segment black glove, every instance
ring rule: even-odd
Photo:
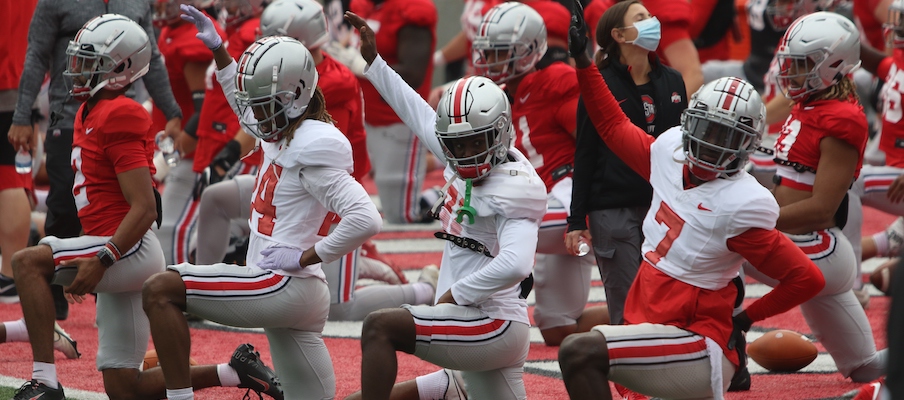
[[[743,311],[732,318],[733,325],[733,329],[727,345],[728,350],[735,350],[735,348],[743,349],[746,344],[746,340],[745,333],[750,329],[752,322],[745,312],[747,311]]]
[[[210,184],[210,168],[208,167],[197,176],[195,184],[192,191],[193,200],[199,201],[203,192]]]
[[[586,55],[586,51],[588,39],[588,35],[587,28],[583,14],[583,8],[579,0],[574,0],[574,6],[572,11],[571,22],[569,30],[569,37],[568,44],[571,57],[576,58],[582,54]]]
[[[213,159],[209,167],[210,170],[208,184],[211,185],[220,182],[226,174],[241,158],[241,144],[235,140],[230,140],[224,147]],[[222,171],[222,175],[218,169],[218,167]]]

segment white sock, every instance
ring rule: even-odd
[[[217,364],[217,373],[220,381],[220,385],[224,387],[237,387],[241,382],[239,377],[237,371],[229,365],[224,363],[225,364]]]
[[[56,366],[52,363],[34,362],[33,365],[33,371],[32,378],[45,385],[53,389],[57,389],[59,386],[57,378]]]
[[[177,389],[166,389],[166,396],[168,400],[193,400],[194,398],[193,394],[193,390],[192,386],[187,388]]]
[[[6,342],[28,342],[29,338],[27,330],[24,319],[20,319],[15,321],[8,321],[3,323],[6,330]]]
[[[425,282],[419,282],[411,284],[415,294],[415,304],[432,304],[434,300],[435,294],[435,288],[431,285]]]
[[[429,374],[417,377],[416,381],[419,397],[420,400],[442,399],[446,397],[446,392],[449,386],[449,378],[443,369]]]
[[[871,236],[875,242],[877,251],[877,255],[882,257],[886,256],[889,250],[889,244],[887,236],[885,231],[881,231]]]

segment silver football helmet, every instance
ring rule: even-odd
[[[228,28],[233,28],[250,18],[258,16],[267,5],[270,2],[266,0],[222,0],[221,3],[226,15],[225,23]]]
[[[64,75],[72,78],[73,86],[70,92],[72,96],[83,100],[94,95],[103,88],[114,90],[120,90],[143,76],[148,70],[151,57],[151,48],[147,34],[141,26],[127,17],[116,14],[104,14],[90,20],[79,30],[74,39],[70,41],[66,51],[69,60]]]
[[[478,74],[492,79],[495,83],[500,84],[526,73],[531,70],[547,51],[547,31],[543,18],[530,6],[516,2],[506,2],[493,7],[485,14],[478,28],[473,44],[473,62]]]
[[[327,21],[322,6],[314,0],[278,0],[266,7],[260,18],[260,28],[262,36],[281,35],[292,37],[298,40],[310,50],[318,48],[327,42],[330,38]]]
[[[775,30],[781,31],[786,29],[790,26],[792,22],[801,17],[819,11],[833,11],[843,0],[768,0],[766,11],[767,18]]]
[[[885,36],[887,47],[900,48],[904,48],[904,0],[895,0],[889,5],[887,22],[883,25],[883,32]]]
[[[765,106],[759,94],[750,83],[735,77],[724,77],[706,84],[691,96],[688,108],[683,113],[681,119],[685,157],[691,172],[700,179],[708,181],[733,175],[745,167],[749,156],[757,148],[766,129],[765,116]]]
[[[292,120],[303,115],[315,91],[319,78],[313,58],[309,51],[296,39],[283,36],[270,36],[258,40],[249,46],[237,61],[238,67],[235,79],[236,90],[235,99],[241,115],[248,115],[249,109],[254,116],[254,122],[243,117],[242,122],[248,132],[264,140],[275,141],[280,139]]]
[[[778,84],[787,97],[799,102],[804,101],[813,93],[818,92],[837,83],[860,66],[860,34],[853,22],[838,14],[827,12],[817,12],[798,19],[788,28],[780,42],[776,55],[780,71],[777,77]]]
[[[435,132],[441,144],[448,164],[460,178],[478,180],[487,176],[492,168],[506,160],[508,148],[512,139],[511,108],[507,97],[503,90],[489,79],[477,76],[473,76],[458,80],[446,89],[438,103]]]

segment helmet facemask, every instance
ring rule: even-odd
[[[492,125],[476,129],[468,129],[457,132],[442,132],[437,129],[436,134],[440,141],[447,161],[456,174],[463,179],[469,179],[478,180],[486,177],[494,166],[499,164],[506,157],[507,147],[502,140],[502,133],[512,129],[506,115],[500,115]],[[453,124],[449,128],[456,128]]]
[[[760,134],[753,126],[753,120],[747,117],[734,118],[728,113],[722,113],[706,111],[704,106],[697,109],[689,108],[682,114],[682,126],[685,157],[693,174],[698,178],[705,181],[709,181],[722,177],[728,177],[743,169],[749,156],[759,144]]]
[[[123,63],[117,63],[109,54],[103,54],[103,49],[99,52],[94,50],[94,45],[89,43],[80,44],[71,40],[66,52],[69,57],[69,61],[63,75],[72,78],[72,85],[71,94],[74,99],[85,101],[110,83],[108,79],[103,79],[108,73],[121,72],[126,67]],[[116,79],[120,81],[125,79]],[[119,84],[120,88],[124,86]]]
[[[158,0],[154,5],[154,10],[152,20],[154,25],[159,28],[174,24],[182,21],[180,17],[180,4],[189,4],[194,5],[192,1],[188,0]]]
[[[473,45],[474,52],[473,63],[477,74],[489,78],[499,85],[527,73],[545,53],[545,48],[542,53],[533,51],[529,46],[522,43],[508,43],[504,44],[492,43],[486,38],[476,39]],[[536,56],[537,52],[541,56]]]
[[[803,16],[819,11],[831,11],[835,9],[837,5],[838,0],[769,0],[766,7],[766,18],[774,29],[778,31],[782,31],[786,29],[797,19]]]
[[[273,82],[273,94],[267,96],[249,97],[248,92],[237,91],[235,96],[237,108],[244,116],[250,108],[255,120],[246,120],[243,124],[254,129],[250,130],[254,135],[266,141],[275,141],[281,138],[294,119],[300,117],[307,108],[307,104],[294,112],[291,105],[297,97],[298,93],[287,91],[276,91],[277,83]]]
[[[778,54],[777,57],[779,72],[776,77],[777,83],[782,90],[785,96],[796,101],[803,101],[811,94],[824,89],[829,86],[824,84],[818,74],[818,67],[826,58],[824,51],[820,50],[806,55],[788,54]]]

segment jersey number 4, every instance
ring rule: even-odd
[[[260,234],[271,236],[273,232],[275,223],[276,206],[273,203],[275,191],[277,185],[283,168],[272,163],[259,178],[261,180],[257,183],[252,204],[252,209],[262,215],[258,218],[257,229]]]
[[[668,206],[665,202],[661,202],[660,207],[655,216],[656,223],[667,225],[668,229],[664,237],[657,245],[654,251],[647,252],[644,257],[655,265],[668,253],[673,243],[680,234],[683,228],[685,221]]]

